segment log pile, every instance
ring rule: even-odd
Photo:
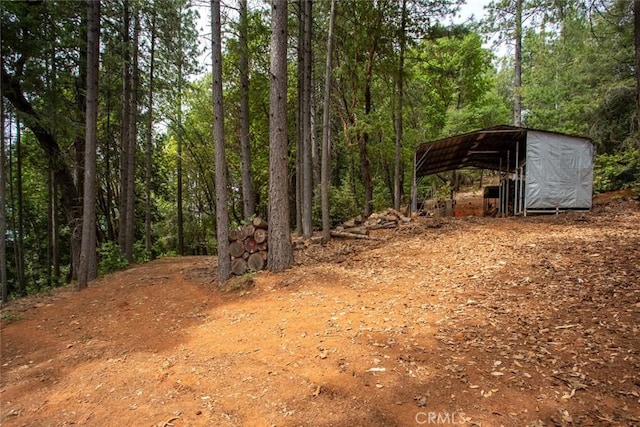
[[[231,260],[231,270],[234,275],[242,275],[249,271],[260,271],[266,266],[268,250],[267,238],[268,234],[267,229],[267,222],[259,217],[255,217],[251,223],[234,230],[230,230],[229,235],[230,244],[229,249]]]
[[[336,229],[331,231],[331,235],[335,237],[343,237],[359,239],[372,239],[369,235],[370,230],[385,229],[391,229],[396,228],[400,225],[409,223],[413,220],[404,214],[394,209],[390,208],[385,211],[371,214],[366,220],[360,215],[350,220],[346,221],[341,225],[337,226]]]

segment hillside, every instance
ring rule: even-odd
[[[281,274],[262,273],[233,282],[222,291],[216,287],[215,257],[164,258],[101,278],[81,293],[65,290],[12,303],[4,309],[5,318],[21,319],[1,326],[0,411],[2,426],[177,426],[418,425],[445,421],[485,426],[600,425],[640,425],[640,225],[640,202],[608,197],[598,202],[591,213],[509,219],[485,218],[420,219],[397,230],[376,230],[379,241],[334,240],[325,247],[315,245],[296,251],[297,266]]]

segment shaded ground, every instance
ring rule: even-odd
[[[511,219],[487,218],[422,219],[397,230],[378,230],[379,241],[334,241],[325,247],[312,245],[295,253],[299,265],[282,274],[256,273],[252,283],[236,280],[223,293],[215,288],[215,258],[202,257],[163,259],[102,278],[84,292],[63,291],[10,304],[6,317],[23,319],[1,326],[0,417],[3,426],[238,426],[319,426],[463,424],[488,426],[597,425],[640,425],[640,202],[608,197],[590,213]]]

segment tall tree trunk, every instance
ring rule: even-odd
[[[77,261],[72,262],[68,281],[77,279],[80,255],[81,255],[83,190],[85,150],[85,135],[79,131],[76,136],[74,142],[75,159],[74,168],[74,178],[78,196],[77,209],[72,222],[70,222],[72,259]],[[80,26],[80,40],[83,40],[79,45],[79,66],[78,77],[76,78],[75,97],[77,112],[77,122],[85,123],[86,109],[87,65],[87,46],[85,42],[87,38],[87,24],[86,15],[82,14]]]
[[[310,127],[311,131],[310,136],[311,152],[312,174],[312,180],[314,191],[316,187],[321,181],[321,173],[320,154],[321,147],[318,146],[318,140],[316,131],[317,127],[317,116],[318,112],[317,105],[317,97],[315,87],[312,80],[311,86],[310,101]],[[313,65],[313,49],[311,61]]]
[[[281,271],[289,267],[292,262],[292,248],[289,221],[287,149],[287,0],[271,0],[272,17],[271,24],[270,92],[270,108],[269,133],[270,137],[269,168],[269,227],[268,231],[269,237],[268,268],[272,271]]]
[[[97,275],[96,230],[96,167],[97,133],[98,101],[99,86],[98,79],[99,71],[100,27],[100,1],[87,0],[87,79],[86,98],[87,102],[86,109],[85,139],[86,143],[84,167],[84,185],[82,233],[82,239],[78,278],[78,289],[87,287],[88,282],[94,279]]]
[[[51,256],[50,260],[51,264],[51,276],[53,284],[56,286],[60,284],[60,258],[59,231],[58,202],[58,188],[54,171],[53,161],[49,158],[50,192],[49,196],[50,214],[50,248]]]
[[[53,177],[51,160],[48,161],[47,176],[47,248],[46,271],[46,279],[47,287],[51,287],[52,281],[52,270],[53,248],[53,188],[54,184]]]
[[[248,57],[249,53],[248,44],[248,17],[247,0],[239,0],[239,43],[240,55],[239,60],[240,82],[240,137],[241,159],[243,209],[244,219],[247,220],[253,216],[255,212],[255,201],[251,176],[250,124],[249,109],[249,70]]]
[[[5,171],[5,121],[4,98],[0,96],[0,273],[1,301],[5,304],[8,300],[8,287],[6,259],[6,233],[7,229],[6,210],[6,194]]]
[[[133,52],[132,53],[131,87],[130,100],[130,118],[128,123],[130,127],[129,134],[129,147],[126,164],[127,165],[126,204],[127,218],[126,216],[125,249],[124,255],[129,263],[133,263],[133,246],[135,238],[135,165],[138,129],[137,125],[138,117],[138,84],[139,78],[138,55],[138,45],[140,30],[139,10],[133,9],[134,33],[132,43]]]
[[[131,106],[131,54],[130,23],[129,0],[123,0],[123,19],[122,28],[123,50],[123,70],[122,79],[123,83],[122,102],[121,137],[120,148],[120,191],[118,205],[119,211],[118,232],[120,249],[122,254],[126,254],[127,242],[128,206],[127,200],[129,179],[128,178],[129,166],[128,168],[129,153],[132,143],[131,127],[129,122],[131,118],[130,110]]]
[[[515,32],[515,58],[514,63],[515,67],[514,86],[514,126],[522,126],[522,93],[521,89],[522,75],[522,16],[523,0],[516,0]]]
[[[55,250],[58,244],[56,230],[54,232],[54,226],[57,226],[54,216],[56,206],[54,197],[55,191],[55,181],[53,165],[53,160],[48,157],[47,168],[47,287],[52,286],[53,272],[57,268],[53,267],[54,259],[59,260],[59,258],[56,258]],[[47,90],[51,90],[52,86],[51,81],[56,79],[57,73],[56,60],[57,50],[55,45],[52,45],[49,57],[47,63],[46,86]],[[47,27],[49,37],[52,37],[53,31],[55,27],[53,21]],[[55,278],[55,285],[59,285],[59,273]],[[59,264],[57,270],[59,272]]]
[[[373,188],[371,168],[368,156],[368,148],[370,137],[368,130],[364,130],[358,138],[362,182],[364,189],[365,196],[363,212],[364,217],[368,217],[372,212]],[[374,62],[377,51],[379,39],[379,35],[377,33],[367,56],[367,62],[365,74],[364,101],[364,112],[367,117],[372,112],[372,100],[371,87],[373,76],[373,70]],[[377,17],[379,23],[383,17],[380,12]]]
[[[8,162],[7,176],[8,184],[8,201],[7,206],[12,207],[6,211],[10,212],[10,216],[8,219],[8,226],[11,230],[11,234],[15,237],[17,229],[16,220],[15,182],[14,177],[15,173],[14,168],[14,143],[12,115],[9,111],[7,114],[8,124],[7,126],[8,130],[7,140],[8,146],[7,150]],[[14,267],[17,259],[17,246],[14,238],[13,250],[14,254]]]
[[[180,47],[178,64],[177,101],[178,105],[177,116],[176,136],[177,150],[176,168],[177,178],[177,228],[178,240],[177,245],[178,252],[181,256],[185,256],[184,237],[183,193],[183,181],[182,158],[183,145],[182,118],[182,102],[183,80],[183,66],[184,60],[182,36],[182,9],[180,9],[180,21],[178,31],[178,46]]]
[[[304,13],[302,14],[304,26],[303,33],[303,69],[302,112],[303,144],[302,167],[302,233],[305,238],[310,238],[312,233],[312,213],[313,191],[313,181],[311,135],[312,131],[311,126],[311,93],[312,81],[311,40],[312,18],[312,4],[311,0],[302,0],[302,6]]]
[[[114,223],[116,218],[113,205],[113,189],[112,182],[111,159],[110,134],[111,136],[111,109],[112,103],[111,80],[108,72],[105,72],[107,78],[106,93],[107,91],[105,105],[106,127],[105,132],[107,136],[105,140],[104,157],[105,166],[104,174],[106,199],[104,211],[105,219],[107,230],[107,239],[110,241],[115,241],[117,237],[116,232],[116,227]]]
[[[86,107],[87,68],[87,47],[85,42],[87,38],[87,27],[86,16],[81,16],[80,37],[82,41],[79,45],[79,70],[75,85],[75,99],[77,111],[77,122],[85,123]],[[74,180],[82,198],[81,189],[83,188],[84,172],[85,146],[85,134],[78,132],[74,141],[75,160],[74,167]],[[81,233],[81,225],[78,221],[77,233],[79,238]],[[79,204],[82,205],[82,200]]]
[[[400,176],[401,168],[401,156],[403,132],[403,94],[404,72],[404,57],[406,41],[406,0],[402,0],[400,37],[399,56],[397,83],[396,121],[396,127],[394,170],[394,208],[399,211],[401,202],[401,180]]]
[[[327,41],[327,54],[324,79],[325,85],[323,111],[323,129],[322,148],[321,171],[321,197],[322,219],[323,232],[322,239],[324,243],[328,242],[330,238],[329,198],[329,181],[331,172],[330,167],[330,112],[332,63],[333,47],[333,34],[335,22],[336,6],[336,0],[332,0]]]
[[[176,162],[177,184],[177,228],[178,240],[177,245],[178,252],[181,256],[185,256],[184,237],[184,226],[183,203],[183,179],[182,156],[183,149],[182,132],[182,115],[181,111],[182,91],[182,67],[180,64],[178,90],[178,122],[176,138],[177,140],[177,157]]]
[[[365,196],[363,214],[366,219],[372,212],[373,188],[370,162],[368,156],[368,148],[370,137],[369,132],[364,130],[358,139],[361,168],[361,173]],[[365,93],[365,115],[369,115],[372,107],[371,98],[371,74],[369,74],[366,80]]]
[[[151,254],[152,246],[151,219],[151,192],[152,162],[153,138],[154,102],[153,98],[154,92],[154,77],[155,55],[156,27],[156,20],[155,9],[152,12],[150,48],[148,94],[148,115],[145,156],[145,249],[147,254]]]
[[[635,55],[635,67],[636,89],[636,111],[637,127],[636,131],[637,133],[637,147],[640,151],[640,0],[634,0],[634,33]]]
[[[16,154],[17,162],[16,169],[17,216],[17,223],[15,247],[16,257],[16,269],[18,285],[18,290],[21,296],[26,296],[27,292],[24,265],[24,214],[22,170],[22,166],[23,156],[22,152],[21,123],[19,118],[16,114]]]
[[[299,236],[303,236],[303,204],[304,194],[303,190],[304,182],[304,89],[305,85],[304,48],[305,13],[306,9],[304,2],[305,0],[296,0],[298,15],[297,58],[297,96],[296,129],[297,133],[296,144],[295,190],[296,218],[296,231]]]
[[[222,80],[222,61],[220,7],[220,0],[211,0],[212,51],[212,82],[213,104],[213,133],[215,156],[215,181],[216,203],[216,226],[218,250],[218,276],[220,284],[224,283],[229,277],[231,268],[229,250],[229,224],[227,190],[227,168],[225,152],[224,127],[224,114]]]
[[[452,192],[458,192],[460,189],[460,175],[458,170],[453,170],[451,173],[451,188]],[[451,198],[453,199],[453,195]]]

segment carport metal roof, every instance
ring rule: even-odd
[[[416,150],[416,177],[419,177],[442,172],[470,167],[495,170],[513,170],[526,158],[526,140],[527,128],[501,125],[421,144]]]

